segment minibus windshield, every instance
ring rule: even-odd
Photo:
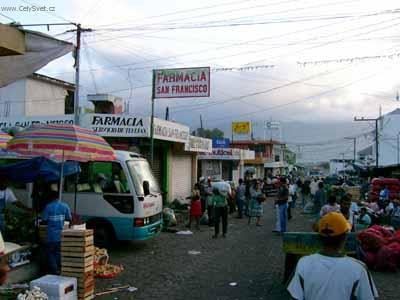
[[[127,162],[128,168],[133,180],[134,185],[137,192],[138,196],[144,195],[143,184],[144,181],[148,181],[149,183],[151,193],[160,193],[159,186],[151,170],[149,163],[145,160],[131,160]]]

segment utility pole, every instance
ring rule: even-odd
[[[74,102],[74,123],[75,125],[79,125],[79,98],[80,70],[80,55],[81,33],[81,24],[77,24],[76,27],[76,38],[75,59],[75,81]]]
[[[346,140],[353,140],[353,158],[355,164],[356,161],[356,138],[354,137],[345,137]]]
[[[150,155],[151,167],[152,167],[155,165],[153,164],[154,160],[154,112],[155,92],[155,70],[153,70],[152,75],[152,88],[151,107],[151,115],[150,134],[151,143],[150,146]]]
[[[365,118],[363,117],[359,118],[355,117],[354,120],[355,121],[364,121],[369,122],[374,121],[375,123],[375,144],[376,152],[375,150],[376,160],[376,166],[378,169],[379,165],[379,143],[378,124],[379,120],[380,122],[381,117],[375,118]]]
[[[169,108],[167,105],[166,109],[165,120],[169,120]]]
[[[79,98],[80,76],[80,59],[81,37],[81,33],[84,32],[90,32],[94,31],[90,28],[83,28],[82,29],[81,24],[74,24],[77,28],[73,30],[68,30],[68,32],[72,32],[76,31],[76,39],[75,56],[74,54],[75,60],[75,81],[74,102],[74,123],[75,125],[79,125]]]

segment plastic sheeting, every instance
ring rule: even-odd
[[[4,165],[6,166],[0,166],[0,176],[10,179],[10,180],[22,183],[28,183],[33,182],[40,177],[45,181],[59,181],[60,179],[61,163],[57,163],[43,157],[38,157],[33,159],[25,160],[20,162]],[[76,174],[80,172],[79,162],[68,161],[64,163],[64,176]]]
[[[52,61],[72,51],[74,47],[73,44],[58,40],[52,37],[38,32],[21,29],[25,35],[26,52],[22,55],[15,55],[0,57],[0,87],[3,87],[19,79],[24,78],[32,74]]]

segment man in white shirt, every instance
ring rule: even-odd
[[[313,179],[310,184],[310,191],[312,198],[313,199],[318,189],[318,181],[317,179]]]
[[[323,249],[320,253],[306,256],[300,259],[297,265],[295,273],[288,287],[288,291],[294,299],[301,300],[330,300],[347,299],[372,300],[378,297],[377,291],[373,281],[365,265],[361,262],[355,259],[342,255],[342,250],[344,246],[346,238],[346,234],[350,231],[351,227],[341,213],[336,212],[332,212],[325,215],[319,222],[319,232],[323,245]]]

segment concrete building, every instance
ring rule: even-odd
[[[39,116],[52,116],[69,114],[73,113],[74,93],[75,85],[61,80],[34,73],[26,78],[18,80],[4,87],[0,88],[0,117],[9,118]]]
[[[258,178],[263,178],[269,175],[280,175],[285,174],[286,170],[288,166],[285,160],[285,144],[279,142],[274,140],[264,140],[260,141],[254,140],[242,140],[231,142],[231,148],[237,148],[255,151],[255,159],[248,159],[244,161],[245,167],[254,169],[254,176]]]
[[[400,108],[382,116],[378,124],[379,144],[378,159],[379,167],[383,167],[400,164]],[[376,162],[376,145],[374,141],[372,143],[360,151],[358,151],[358,157],[360,161],[365,165],[370,166],[375,166]]]

